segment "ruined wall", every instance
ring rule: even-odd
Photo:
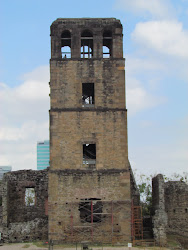
[[[169,181],[165,183],[162,175],[161,174],[156,176],[156,177],[152,179],[152,194],[153,210],[154,214],[153,219],[153,226],[154,236],[157,242],[161,244],[161,234],[163,239],[165,239],[167,233],[170,234],[179,235],[184,237],[188,237],[188,186],[186,183],[179,181]]]
[[[50,178],[49,182],[51,186],[49,186],[49,212],[51,215],[49,219],[49,237],[54,239],[54,241],[59,242],[63,241],[68,242],[92,241],[97,242],[125,242],[130,240],[131,235],[130,234],[131,230],[130,226],[131,218],[130,181],[130,174],[128,171],[108,170],[93,171],[73,170],[68,170],[60,171],[51,169],[49,177]],[[100,221],[92,223],[92,213],[90,210],[87,221],[81,218],[80,203],[84,202],[88,202],[90,207],[90,200],[92,200],[95,204],[96,200],[101,201],[101,210],[93,211],[93,216],[100,216]]]
[[[182,235],[180,236],[188,237],[188,186],[186,183],[179,181],[170,181],[166,183],[165,184],[165,193],[164,191],[165,198],[165,210],[168,216],[168,221],[167,232],[171,234]]]
[[[164,190],[164,180],[162,175],[160,174],[158,175],[152,179],[152,203],[154,215],[152,219],[153,221],[153,233],[156,243],[162,246],[165,246],[167,243],[166,233],[167,219],[167,215],[165,211],[165,207]]]
[[[48,218],[46,212],[47,203],[48,195],[48,174],[47,170],[36,171],[32,170],[21,170],[19,171],[11,172],[5,174],[2,182],[3,184],[2,196],[3,200],[2,207],[2,226],[3,230],[4,240],[10,242],[18,242],[23,241],[42,240],[47,239],[47,228]],[[34,199],[28,202],[26,193],[26,189],[34,189]]]

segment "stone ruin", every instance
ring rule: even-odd
[[[160,174],[152,179],[152,192],[153,214],[154,212],[153,221],[153,228],[154,238],[157,243],[161,245],[166,245],[167,241],[167,234],[175,235],[177,236],[181,236],[186,239],[188,236],[188,186],[185,182],[179,181],[172,181],[164,182],[164,177]]]
[[[50,169],[38,171],[30,170],[24,170],[12,172],[5,174],[1,184],[0,193],[2,200],[0,223],[0,230],[3,234],[4,241],[13,242],[40,240],[52,240],[58,242],[79,242],[85,239],[95,241],[121,243],[130,242],[132,236],[132,205],[139,206],[139,195],[128,158],[127,125],[127,112],[125,100],[125,60],[123,56],[123,28],[120,21],[114,18],[80,18],[66,19],[58,18],[51,26],[50,92],[51,105],[50,110]],[[166,246],[166,234],[170,233],[188,236],[188,186],[181,182],[172,182],[164,183],[163,176],[158,174],[153,180],[153,205],[154,213],[153,220],[155,241]]]
[[[48,236],[48,170],[34,171],[36,170],[21,170],[19,171],[10,172],[5,174],[1,183],[0,192],[2,199],[1,213],[0,220],[0,231],[5,242],[20,242],[38,240],[47,240]]]
[[[6,173],[0,185],[0,196],[2,200],[2,203],[0,207],[0,232],[2,233],[4,242],[23,242],[39,240],[45,241],[48,240],[48,175],[49,169],[40,171],[30,170],[23,170]],[[186,183],[179,181],[172,181],[164,182],[164,177],[160,174],[152,179],[153,191],[152,189],[153,197],[153,231],[155,242],[164,247],[167,243],[167,234],[188,238],[188,186]],[[137,192],[134,179],[131,182],[131,188],[132,192],[131,197],[137,206],[139,203],[139,196]],[[34,189],[33,198],[31,201],[27,200],[27,191]]]

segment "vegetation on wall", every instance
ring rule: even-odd
[[[134,175],[137,181],[137,186],[139,190],[140,194],[140,201],[142,208],[142,212],[143,216],[148,216],[152,215],[152,177],[153,179],[154,175],[147,176],[143,174],[138,174],[137,171],[134,171]],[[183,174],[174,173],[169,177],[163,175],[164,179],[165,182],[170,181],[179,181],[184,182],[188,184],[188,172],[183,172]]]

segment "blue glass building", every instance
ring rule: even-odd
[[[49,141],[50,140],[47,140],[43,141],[37,142],[37,170],[42,170],[47,168],[48,167],[49,167],[50,154]]]

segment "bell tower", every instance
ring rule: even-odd
[[[57,242],[80,242],[84,241],[103,242],[126,242],[130,240],[131,234],[131,209],[130,176],[127,143],[127,113],[125,101],[125,61],[123,57],[122,26],[119,20],[112,18],[64,18],[59,18],[51,24],[51,49],[50,72],[50,98],[51,102],[50,113],[50,159],[49,182],[49,238]]]

